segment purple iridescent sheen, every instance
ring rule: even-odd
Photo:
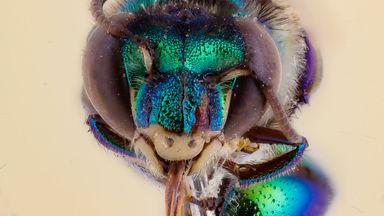
[[[106,147],[107,149],[112,150],[112,151],[121,155],[127,156],[129,157],[136,158],[136,155],[134,151],[129,151],[128,149],[124,149],[118,146],[119,145],[115,143],[111,140],[107,138],[106,134],[103,133],[100,129],[97,120],[91,116],[89,116],[88,119],[88,123],[90,127],[90,130],[99,143]]]
[[[310,92],[315,80],[317,69],[317,65],[318,63],[316,58],[316,54],[312,45],[307,36],[305,36],[304,39],[307,47],[306,58],[306,68],[303,74],[302,80],[301,83],[301,93],[302,97],[300,98],[300,102],[308,103],[309,101]]]

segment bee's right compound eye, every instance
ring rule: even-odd
[[[127,139],[131,139],[135,130],[135,126],[132,117],[129,88],[122,64],[121,49],[122,45],[122,41],[106,33],[106,31],[98,27],[96,27],[90,34],[88,41],[83,64],[83,74],[86,93],[92,105],[98,113],[108,125],[120,135]]]

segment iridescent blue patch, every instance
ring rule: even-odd
[[[149,126],[149,115],[151,111],[151,106],[150,102],[151,102],[152,89],[147,85],[142,85],[138,91],[136,95],[137,100],[136,101],[135,114],[136,112],[136,122],[140,127],[145,128]]]
[[[224,119],[225,99],[225,95],[220,85],[219,85],[214,88],[216,89],[211,90],[209,94],[211,115],[210,122],[211,122],[210,127],[213,131],[221,129],[224,123]]]

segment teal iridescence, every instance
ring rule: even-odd
[[[225,102],[225,93],[220,85],[218,85],[211,93],[209,96],[212,106],[216,108],[217,109],[212,109],[210,122],[211,120],[211,126],[212,130],[220,130],[223,124],[224,124],[224,119],[221,117],[224,116]]]
[[[239,49],[239,44],[243,43],[240,37],[236,37],[232,38],[236,41],[231,41],[218,35],[212,35],[206,36],[204,31],[204,34],[199,34],[196,36],[191,36],[186,39],[185,46],[185,67],[193,73],[200,74],[205,72],[214,71],[220,71],[234,65],[239,62],[241,62],[244,57],[244,53],[242,49]]]
[[[183,123],[183,112],[180,108],[182,104],[182,95],[179,93],[182,92],[182,84],[179,76],[170,76],[168,78],[157,84],[153,91],[152,101],[152,105],[155,109],[152,110],[150,116],[150,124],[154,124],[159,123],[169,130],[174,131],[180,131]]]
[[[238,10],[234,11],[234,15],[233,13],[234,16],[244,17],[248,15],[248,14],[245,9],[247,4],[247,1],[245,0],[230,0],[228,1],[235,5],[237,9]]]
[[[261,215],[269,215],[273,216],[282,215],[305,215],[306,209],[312,201],[312,193],[310,185],[301,179],[293,176],[283,176],[285,177],[276,178],[263,183],[255,184],[247,188],[244,192],[246,198],[256,203],[260,211]]]
[[[134,98],[135,121],[139,127],[145,128],[153,124],[159,124],[170,131],[190,133],[198,121],[197,113],[200,106],[209,100],[209,104],[206,113],[209,113],[209,125],[211,130],[221,130],[225,122],[226,98],[236,79],[225,83],[208,83],[204,77],[208,75],[217,75],[242,64],[244,60],[244,43],[241,34],[235,30],[219,29],[213,32],[206,32],[209,28],[201,28],[196,32],[184,33],[178,28],[148,23],[134,26],[132,32],[147,39],[154,46],[155,56],[153,63],[154,70],[150,72],[146,71],[142,54],[137,45],[127,40],[123,44],[121,53],[128,83],[136,92]]]
[[[244,188],[233,188],[226,196],[221,216],[308,216],[319,216],[324,215],[327,206],[331,198],[333,193],[328,181],[322,172],[309,161],[303,160],[300,164],[294,171],[287,175],[252,184]]]
[[[149,125],[148,120],[148,116],[150,112],[150,106],[151,98],[147,96],[150,96],[152,92],[150,87],[147,85],[141,85],[140,89],[137,91],[136,98],[136,106],[134,107],[136,115],[136,123],[142,127],[148,127]]]
[[[155,3],[157,1],[153,0],[125,0],[123,4],[120,5],[119,11],[123,12],[127,12],[134,13],[139,11],[145,8],[152,7]]]
[[[126,71],[127,80],[129,85],[133,87],[137,87],[144,78],[146,73],[146,69],[144,63],[143,57],[137,45],[129,41],[127,41],[123,44],[122,48],[122,52],[123,64]],[[135,83],[132,82],[135,81]]]
[[[181,35],[177,34],[174,29],[166,29],[159,26],[154,26],[148,25],[141,28],[135,33],[147,39],[156,47],[155,52],[156,59],[154,59],[154,64],[156,69],[163,74],[168,73],[173,73],[177,72],[181,70],[183,66],[182,61],[183,43],[183,39]]]

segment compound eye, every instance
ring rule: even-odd
[[[252,127],[256,125],[260,120],[266,110],[266,100],[262,93],[258,87],[256,82],[250,75],[245,77],[239,77],[233,91],[231,102],[229,109],[227,120],[224,129],[224,133],[226,137],[231,138],[236,136],[240,137]]]
[[[108,34],[102,29],[97,27],[89,34],[83,65],[83,76],[87,95],[92,105],[105,122],[120,135],[127,139],[131,139],[135,130],[135,125],[132,116],[129,89],[128,83],[123,69],[121,53],[122,41]]]

